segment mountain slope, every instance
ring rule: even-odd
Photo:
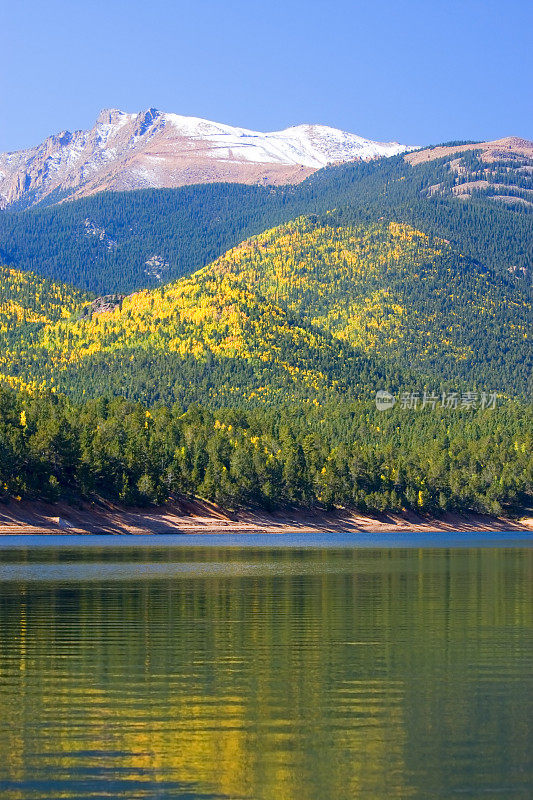
[[[449,175],[447,180],[430,186],[426,190],[429,195],[450,195],[465,199],[475,196],[485,196],[515,206],[523,206],[533,210],[533,142],[515,137],[508,137],[497,141],[466,145],[446,146],[439,146],[407,154],[404,158],[406,162],[414,166],[442,159],[449,165]]]
[[[0,334],[3,338],[3,346],[9,337],[18,340],[23,333],[35,335],[43,326],[50,325],[61,320],[71,320],[88,311],[91,305],[90,296],[68,285],[56,283],[33,273],[19,271],[0,265]]]
[[[317,169],[329,164],[398,154],[410,148],[394,142],[384,143],[371,141],[356,135],[321,125],[302,125],[271,133],[262,133],[196,118],[161,112],[153,108],[138,114],[130,114],[114,109],[102,111],[92,129],[87,131],[64,131],[47,139],[37,147],[22,151],[0,154],[0,208],[13,204],[28,206],[43,200],[56,201],[66,197],[78,197],[105,190],[128,190],[149,187],[173,187],[191,184],[220,181],[276,184],[297,183]]]
[[[392,222],[357,226],[339,226],[334,213],[311,219],[303,218],[262,234],[230,251],[211,267],[231,279],[234,286],[252,286],[263,298],[277,302],[302,319],[367,352],[372,352],[404,366],[411,364],[429,374],[436,367],[449,377],[460,371],[466,375],[474,365],[492,358],[479,334],[480,326],[490,327],[489,341],[511,351],[528,339],[531,306],[526,292],[516,291],[512,281],[501,280],[484,267],[458,254],[446,241],[433,238],[409,226]],[[466,370],[459,370],[460,361],[469,365]]]
[[[18,376],[22,361],[26,366],[26,376],[39,371],[32,366],[34,359],[34,348],[39,347],[40,339],[46,326],[53,325],[60,320],[75,320],[84,313],[88,313],[91,307],[91,297],[65,284],[59,284],[30,272],[23,272],[0,265],[0,378],[10,378],[14,386],[26,382]],[[7,367],[8,376],[4,371]]]
[[[511,278],[499,277],[482,265],[458,254],[443,240],[434,239],[406,225],[384,222],[361,226],[339,226],[331,214],[323,218],[299,219],[246,241],[195,274],[155,290],[139,292],[121,300],[112,311],[91,314],[87,304],[78,305],[77,317],[39,325],[30,350],[12,348],[8,356],[0,359],[0,370],[26,380],[46,381],[76,396],[119,393],[149,402],[177,400],[186,404],[196,400],[216,405],[367,396],[379,385],[438,388],[444,385],[497,390],[510,395],[526,393],[531,366],[530,324],[532,307],[526,292]]]
[[[164,399],[178,399],[187,403],[201,401],[213,403],[302,401],[328,396],[339,381],[361,388],[386,379],[385,370],[380,370],[371,359],[320,330],[298,320],[286,310],[243,287],[223,280],[216,274],[196,275],[155,291],[108,299],[107,310],[102,312],[102,303],[67,286],[58,286],[34,275],[3,268],[2,273],[8,277],[0,297],[0,377],[13,385],[46,386],[58,388],[76,396],[119,393],[152,403]]]
[[[382,217],[407,224],[432,235],[449,240],[455,249],[524,284],[533,280],[533,214],[525,198],[533,189],[533,160],[522,152],[526,147],[508,150],[505,163],[485,162],[484,149],[467,150],[461,155],[453,148],[449,155],[411,165],[402,155],[368,162],[349,163],[320,169],[298,186],[270,187],[229,184],[208,184],[170,189],[101,194],[48,208],[37,208],[21,213],[4,211],[0,213],[0,261],[18,269],[38,272],[101,294],[116,292],[127,293],[143,287],[157,286],[206,265],[245,238],[299,216],[335,209],[344,224],[371,222]],[[430,155],[441,150],[435,148],[423,152]]]

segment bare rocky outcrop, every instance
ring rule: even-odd
[[[404,156],[405,160],[414,165],[470,151],[481,151],[481,159],[488,163],[502,159],[511,158],[516,155],[528,158],[533,158],[533,142],[522,138],[510,136],[498,140],[449,146],[445,145],[422,149],[408,153]]]

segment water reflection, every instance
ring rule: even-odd
[[[10,800],[33,798],[252,798],[256,800],[342,800],[352,798],[528,797],[533,790],[532,737],[533,552],[521,549],[252,551],[160,548],[156,550],[104,549],[70,553],[54,550],[3,552],[0,573],[0,795]]]

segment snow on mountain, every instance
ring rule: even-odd
[[[220,181],[281,184],[299,182],[316,170],[329,164],[394,155],[414,148],[394,142],[382,143],[322,125],[299,125],[280,131],[264,133],[196,118],[161,112],[153,108],[138,114],[129,114],[116,109],[102,110],[91,130],[74,132],[64,131],[27,150],[0,154],[0,208],[14,204],[31,205],[47,197],[51,200],[86,195],[107,189],[120,190],[150,187],[173,187],[187,184]]]
[[[296,126],[280,131],[265,133],[214,123],[198,118],[180,116],[173,114],[164,114],[165,122],[173,125],[180,135],[200,141],[209,142],[220,160],[241,160],[259,163],[278,163],[286,165],[300,165],[315,169],[334,163],[398,154],[412,148],[394,142],[386,143],[375,142],[347,132],[321,125],[304,125]]]

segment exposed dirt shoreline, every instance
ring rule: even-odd
[[[479,514],[466,515],[448,512],[439,518],[427,518],[414,513],[366,515],[350,511],[327,512],[294,510],[274,513],[252,512],[228,513],[210,504],[201,502],[172,504],[152,509],[126,509],[106,503],[72,506],[64,503],[50,504],[38,502],[12,502],[5,505],[0,504],[0,535],[65,534],[98,534],[129,535],[152,534],[252,533],[359,532],[373,533],[445,531],[529,531],[533,532],[533,517],[526,517],[516,520]]]

